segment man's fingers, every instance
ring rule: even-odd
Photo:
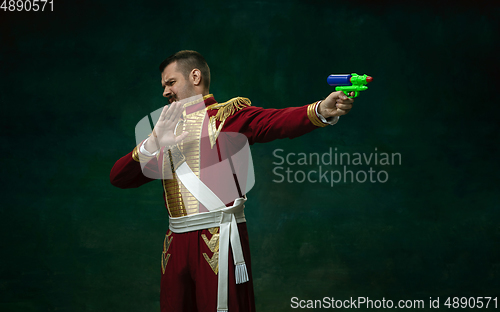
[[[165,115],[168,109],[168,105],[165,105],[160,115],[159,120],[161,121],[165,119]]]
[[[350,110],[337,109],[337,113],[338,113],[337,115],[339,116],[347,114],[349,111]]]
[[[348,97],[344,95],[345,96],[342,96],[338,98],[337,98],[336,102],[339,103],[346,104],[355,102],[353,98],[348,98]]]
[[[187,132],[183,132],[183,133],[175,138],[175,143],[177,144],[181,142],[185,139],[186,139],[189,133]]]
[[[181,111],[182,113],[182,104],[179,102],[175,102],[171,104],[170,105],[167,111],[166,111],[164,120],[168,121],[172,121],[176,119],[178,112]]]
[[[181,117],[184,110],[184,108],[182,104],[180,102],[179,104],[176,108],[175,117],[175,119],[177,122],[180,117]]]
[[[171,110],[170,114],[167,119],[166,122],[173,124],[177,124],[182,114],[183,110],[183,105],[179,103],[175,103],[175,106],[173,106],[169,109]]]
[[[166,120],[170,120],[172,117],[172,113],[173,115],[176,103],[171,103],[169,107],[166,112],[165,117],[164,119]]]
[[[157,126],[162,128],[163,129],[167,130],[168,129],[173,129],[178,122],[184,110],[183,104],[179,102],[175,102],[165,107],[164,108],[157,123]]]
[[[343,91],[338,91],[335,97],[337,98],[337,101],[354,101],[354,98],[351,98],[346,95]],[[353,97],[355,93],[354,92],[350,92],[348,95]]]
[[[352,107],[354,100],[352,99],[346,100],[342,100],[338,99],[335,104],[338,105],[351,105]]]
[[[345,99],[349,98],[345,95],[344,91],[337,91],[335,96],[338,99]]]
[[[336,105],[337,109],[348,110],[352,109],[352,104],[345,104],[337,103]]]

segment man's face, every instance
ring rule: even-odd
[[[190,81],[185,79],[183,74],[178,70],[177,62],[173,62],[166,67],[165,68],[161,75],[161,83],[164,90],[163,92],[163,96],[168,98],[170,103],[177,101],[196,95],[194,87],[190,82]]]

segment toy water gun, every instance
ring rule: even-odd
[[[361,76],[355,73],[347,74],[329,75],[327,79],[327,83],[331,86],[336,86],[335,91],[343,91],[347,97],[353,98],[358,96],[359,91],[363,91],[368,89],[366,84],[373,81],[372,77],[365,74]],[[354,92],[354,96],[350,97],[350,92]]]

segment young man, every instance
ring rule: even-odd
[[[164,107],[150,137],[142,142],[129,153],[117,161],[110,172],[111,184],[121,188],[138,187],[155,179],[162,181],[165,204],[169,214],[169,229],[165,238],[162,258],[161,299],[161,312],[202,311],[223,311],[238,312],[255,311],[248,236],[243,210],[246,199],[245,174],[239,175],[231,156],[244,148],[246,142],[241,143],[241,137],[250,144],[267,142],[277,139],[298,137],[317,128],[335,124],[340,116],[349,112],[354,100],[346,97],[343,92],[333,92],[325,100],[302,106],[282,109],[265,109],[252,106],[248,99],[238,97],[219,105],[209,92],[210,80],[210,70],[204,58],[196,51],[180,51],[169,57],[161,63],[160,67],[163,96],[168,98],[170,105]],[[220,200],[221,189],[227,189],[233,187],[234,201]],[[222,169],[216,171],[207,169],[226,161],[230,166],[229,174]],[[231,134],[239,134],[238,140]]]

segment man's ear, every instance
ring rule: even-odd
[[[201,72],[200,70],[195,68],[195,69],[192,70],[190,74],[190,78],[195,86],[197,86],[201,84],[202,77],[201,76]]]

